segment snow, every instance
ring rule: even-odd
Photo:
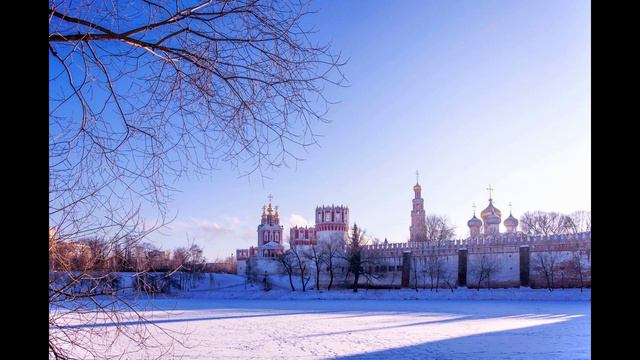
[[[204,297],[210,299],[299,300],[311,299],[332,300],[360,300],[364,299],[387,300],[528,300],[555,301],[591,301],[591,289],[584,289],[581,293],[580,289],[557,289],[550,291],[543,289],[519,288],[491,289],[492,290],[483,289],[479,291],[475,289],[459,288],[452,292],[449,288],[433,290],[419,288],[417,292],[413,289],[359,289],[358,293],[345,289],[337,289],[316,291],[311,280],[307,286],[307,291],[303,293],[300,279],[294,276],[293,281],[296,291],[291,291],[288,276],[269,276],[269,281],[272,287],[271,291],[264,291],[261,283],[253,284],[246,282],[244,277],[230,274],[214,274],[213,287],[208,280],[203,280],[197,289],[182,293],[179,297]]]
[[[500,289],[475,291],[464,289],[432,291],[426,290],[361,290],[356,294],[348,290],[290,292],[287,278],[272,281],[276,286],[267,293],[258,285],[245,284],[244,277],[216,274],[212,283],[207,277],[205,286],[177,295],[132,300],[135,309],[150,322],[152,326],[141,327],[138,315],[129,311],[121,311],[121,321],[131,330],[144,329],[144,336],[154,347],[144,350],[137,346],[135,337],[117,336],[117,329],[108,322],[99,322],[88,327],[97,331],[91,335],[93,345],[105,354],[127,358],[244,359],[305,358],[387,359],[395,357],[405,359],[455,359],[462,358],[485,359],[590,359],[590,290],[569,289],[563,290]],[[79,329],[88,326],[79,320],[70,320]],[[79,358],[91,358],[77,348]]]

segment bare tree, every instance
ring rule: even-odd
[[[419,261],[417,257],[412,257],[411,262],[411,266],[413,270],[413,278],[414,288],[417,293],[418,291],[419,278],[418,276],[419,272],[418,271],[418,267]],[[424,272],[423,274],[423,280],[424,278]]]
[[[455,227],[451,224],[449,219],[445,216],[433,214],[427,215],[425,219],[426,223],[426,241],[433,243],[438,244],[446,240],[450,240],[455,238]]]
[[[292,291],[296,291],[293,283],[292,277],[294,270],[295,258],[294,260],[294,255],[289,249],[281,254],[277,257],[278,261],[282,264],[285,271],[287,273],[290,285]]]
[[[431,286],[431,290],[433,290],[435,285],[436,292],[438,292],[441,277],[443,277],[444,273],[444,265],[442,257],[435,254],[430,254],[426,259],[426,269],[430,279]]]
[[[555,288],[555,276],[558,270],[559,263],[564,259],[560,252],[547,249],[547,250],[532,252],[532,269],[544,278],[548,289],[551,291]]]
[[[572,272],[578,279],[578,284],[579,282],[581,293],[585,286],[585,280],[588,276],[589,270],[589,266],[585,262],[583,258],[580,250],[573,251],[569,260],[569,265]]]
[[[301,279],[302,291],[304,292],[306,291],[306,287],[310,278],[308,275],[308,268],[305,256],[304,257],[304,252],[301,246],[295,245],[293,241],[290,241],[290,247],[289,251],[292,255],[295,263],[297,265],[297,269]]]
[[[323,260],[327,267],[327,270],[329,274],[329,282],[327,288],[328,291],[330,291],[333,284],[335,274],[335,270],[336,264],[343,255],[345,247],[345,240],[343,236],[336,234],[332,234],[329,240],[321,244],[321,250],[323,254]]]
[[[471,274],[476,277],[477,285],[477,290],[479,291],[483,281],[486,281],[487,288],[490,289],[491,279],[499,270],[499,262],[492,255],[488,254],[483,254],[471,263],[470,270]]]
[[[523,214],[520,220],[520,225],[523,231],[527,233],[532,233],[538,235],[551,235],[560,234],[564,232],[566,228],[566,216],[556,212],[533,211],[535,212],[527,212]]]
[[[84,238],[103,239],[107,253],[135,260],[135,268],[144,269],[136,245],[171,221],[166,207],[176,179],[190,172],[202,174],[228,163],[246,175],[297,161],[306,147],[316,144],[315,127],[324,122],[329,101],[323,97],[324,85],[344,83],[340,68],[345,63],[326,46],[316,45],[304,20],[309,13],[307,4],[296,1],[213,0],[172,2],[163,0],[140,1],[49,0],[49,223],[60,242],[70,244]],[[88,340],[76,340],[69,346],[65,339],[86,339],[86,337],[50,336],[49,351],[56,358],[71,357],[70,348],[90,347]],[[58,280],[49,284],[50,304],[65,306],[67,286]],[[69,332],[57,318],[50,315],[50,326],[56,333]],[[57,251],[50,246],[52,266],[71,272],[65,264],[56,263]],[[100,350],[88,351],[87,357],[107,357]],[[75,282],[79,274],[62,278]],[[113,315],[112,309],[105,307],[103,315]],[[91,276],[87,268],[82,276]]]
[[[591,211],[576,211],[569,215],[565,221],[565,228],[566,232],[574,234],[577,233],[591,231]]]
[[[395,264],[396,263],[392,261],[393,265],[394,264],[391,268],[391,277],[390,282],[389,291],[394,288],[394,283],[397,275],[397,269]]]
[[[187,263],[187,262],[190,258],[190,253],[188,248],[183,247],[179,247],[179,248],[174,249],[172,262],[174,268],[178,268],[183,265]]]
[[[315,272],[315,280],[316,290],[320,291],[320,277],[322,266],[325,261],[323,253],[318,245],[310,245],[303,253],[304,258],[312,262]]]
[[[441,274],[443,281],[449,288],[453,293],[454,291],[455,286],[457,279],[457,272],[454,272],[449,269],[448,270],[444,265]]]

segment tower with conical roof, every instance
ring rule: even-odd
[[[411,213],[410,240],[411,242],[426,241],[426,216],[424,208],[424,202],[421,196],[421,186],[419,185],[419,181],[418,177],[420,172],[416,171],[416,184],[413,188],[414,192],[414,198],[412,201],[413,205]]]

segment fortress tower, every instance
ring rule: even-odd
[[[315,224],[316,222],[315,231],[318,243],[325,241],[329,241],[335,237],[342,237],[346,239],[349,226],[349,211],[348,207],[342,205],[338,206],[330,205],[332,206],[327,206],[317,207],[316,209]]]

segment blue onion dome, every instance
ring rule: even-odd
[[[492,225],[496,224],[500,224],[501,220],[500,219],[495,213],[491,213],[491,214],[487,216],[485,220],[486,224],[490,224]]]
[[[478,227],[482,226],[482,221],[479,219],[474,215],[467,223],[468,227]]]
[[[504,225],[507,226],[517,227],[519,223],[519,221],[514,217],[510,214],[508,218],[504,220]]]

